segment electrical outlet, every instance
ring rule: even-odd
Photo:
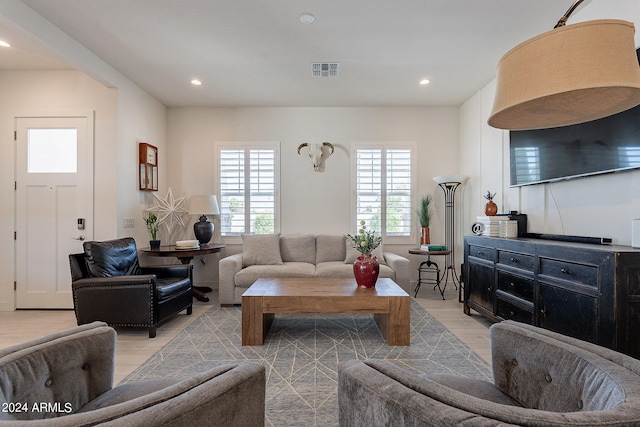
[[[123,220],[123,228],[134,228],[134,218],[130,217],[124,217]]]

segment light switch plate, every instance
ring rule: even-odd
[[[123,220],[123,228],[134,228],[134,218],[130,217],[124,217]]]

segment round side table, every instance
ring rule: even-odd
[[[441,271],[437,263],[431,260],[431,256],[436,256],[440,255],[442,256],[450,254],[452,250],[436,251],[426,251],[418,249],[411,249],[408,251],[410,254],[427,256],[427,260],[420,263],[418,270],[419,273],[418,280],[414,293],[414,298],[416,297],[422,283],[434,284],[434,291],[437,287],[444,301],[444,293],[446,289],[446,281],[443,288],[441,285]]]

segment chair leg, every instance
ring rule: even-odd
[[[154,338],[156,335],[156,328],[155,326],[151,326],[149,329],[149,338]]]
[[[187,315],[191,315],[193,310],[192,307],[192,306],[191,304],[188,308],[187,306],[186,313]]]

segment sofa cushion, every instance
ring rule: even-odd
[[[156,278],[156,288],[157,298],[159,302],[176,295],[182,292],[187,291],[192,287],[191,281],[188,277],[183,279],[175,278]]]
[[[316,235],[316,258],[315,263],[317,264],[330,261],[344,261],[346,255],[345,248],[345,237],[342,235]]]
[[[353,264],[357,258],[361,254],[358,250],[354,248],[350,239],[345,237],[345,249],[346,255],[344,263],[349,264]],[[373,256],[376,256],[376,258],[381,265],[386,264],[386,261],[384,257],[383,248],[380,244],[372,253]]]
[[[135,275],[141,274],[135,241],[132,237],[100,242],[94,241],[83,242],[83,247],[85,255],[87,270],[92,277],[105,277]]]
[[[342,278],[354,277],[353,266],[350,264],[346,264],[342,261],[331,261],[317,264],[316,269],[315,276],[325,278],[333,277]],[[395,272],[389,267],[385,265],[380,265],[380,269],[379,278],[389,278],[395,281]]]
[[[280,265],[283,263],[280,251],[280,234],[242,234],[243,244],[243,266],[260,265]]]
[[[444,374],[428,374],[425,378],[465,394],[481,399],[490,401],[494,403],[512,406],[521,406],[518,402],[500,390],[492,383],[485,380],[475,379],[459,376]]]
[[[81,413],[104,408],[129,401],[141,397],[143,397],[178,383],[182,380],[170,378],[163,378],[161,379],[153,379],[124,384],[114,388],[102,394],[82,407],[76,412]]]
[[[284,278],[307,277],[313,277],[315,272],[315,268],[314,264],[294,262],[286,262],[281,265],[255,265],[244,268],[235,275],[235,285],[241,287],[247,287],[254,283],[258,278]]]
[[[282,260],[284,262],[302,262],[314,264],[316,260],[316,239],[314,235],[300,235],[296,236],[280,236],[280,248]]]

